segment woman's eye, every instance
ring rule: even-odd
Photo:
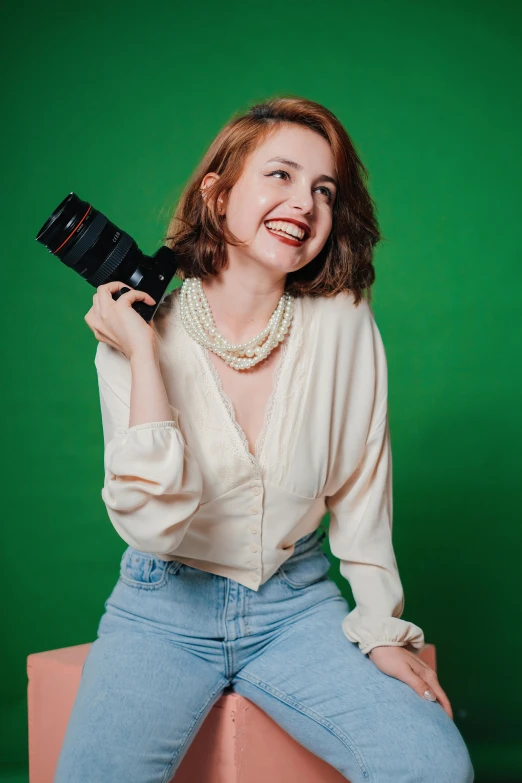
[[[324,186],[321,186],[317,189],[323,190],[326,192],[325,194],[330,202],[332,199],[332,191],[328,188]],[[287,177],[289,177],[289,173],[283,170],[275,170],[266,175],[267,176],[272,176],[276,174],[281,174]]]
[[[283,174],[287,176],[289,176],[287,171],[281,170],[277,170],[269,173],[267,176],[271,176],[275,174]]]
[[[320,186],[320,190],[321,189],[327,192],[325,193],[330,201],[332,198],[332,193],[330,189],[324,186]]]

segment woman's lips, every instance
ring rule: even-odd
[[[307,238],[306,235],[303,240],[298,240],[297,238],[293,238],[289,236],[284,236],[277,234],[273,231],[268,228],[265,223],[266,229],[270,235],[284,243],[295,247],[299,247],[303,245]]]

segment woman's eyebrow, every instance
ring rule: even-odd
[[[266,163],[271,162],[279,162],[287,165],[297,170],[302,170],[303,166],[294,161],[281,157],[275,157],[266,161]],[[339,185],[335,179],[328,175],[323,174],[319,176],[319,180],[331,182],[333,184],[337,187]]]

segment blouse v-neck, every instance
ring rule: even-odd
[[[286,358],[290,349],[294,347],[297,341],[297,334],[302,328],[302,301],[297,297],[294,306],[294,313],[289,333],[281,344],[280,354],[274,369],[272,380],[272,389],[265,406],[262,425],[254,446],[254,454],[252,454],[246,434],[238,421],[233,403],[229,395],[225,391],[222,379],[210,356],[210,349],[194,341],[202,357],[204,366],[211,379],[211,386],[216,396],[220,400],[224,414],[228,419],[242,447],[251,461],[256,473],[259,473],[263,459],[264,447],[274,419],[273,413],[280,398],[283,393],[283,371],[288,363]]]

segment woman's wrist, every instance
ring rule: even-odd
[[[151,363],[155,363],[159,364],[159,353],[157,339],[154,337],[138,346],[136,346],[130,356],[131,367],[137,366],[150,365]]]

